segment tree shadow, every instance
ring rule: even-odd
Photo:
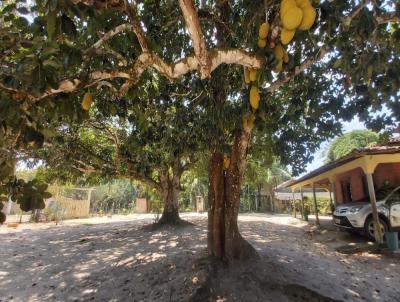
[[[359,300],[363,297],[368,299],[386,291],[384,298],[393,302],[400,293],[392,286],[400,281],[399,275],[390,272],[398,263],[385,269],[377,267],[377,262],[371,262],[373,267],[359,265],[361,260],[353,257],[343,259],[333,250],[316,242],[301,226],[281,225],[258,216],[239,223],[242,234],[258,251],[260,259],[245,264],[236,263],[227,268],[208,261],[206,250],[206,217],[191,216],[187,219],[194,224],[182,228],[162,229],[148,232],[141,229],[149,220],[90,225],[68,226],[1,235],[0,258],[0,298],[5,301],[51,300],[62,301],[190,301],[205,301],[219,297],[234,301],[307,301]],[[387,273],[386,279],[374,279],[383,271]],[[307,300],[310,296],[319,297],[320,300]],[[359,293],[360,299],[353,296]]]

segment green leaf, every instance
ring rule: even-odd
[[[52,194],[48,192],[43,192],[42,196],[43,196],[44,199],[47,199],[52,197]]]
[[[341,67],[342,63],[341,59],[338,59],[338,61],[337,59],[333,65],[333,68],[337,69],[337,68]]]

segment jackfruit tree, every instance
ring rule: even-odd
[[[194,103],[202,111],[202,122],[197,124],[196,131],[206,137],[199,141],[202,150],[206,149],[209,157],[209,202],[208,245],[211,256],[227,260],[248,258],[256,253],[240,234],[237,222],[240,199],[240,186],[247,155],[260,140],[267,143],[267,150],[279,157],[282,164],[290,164],[294,173],[301,172],[321,141],[340,133],[343,120],[350,120],[356,115],[371,128],[378,130],[398,126],[399,109],[398,105],[400,78],[399,73],[400,9],[398,1],[334,1],[272,0],[240,1],[218,0],[141,1],[119,0],[50,0],[27,3],[7,0],[1,7],[1,37],[0,98],[3,108],[9,108],[12,115],[1,114],[2,125],[18,142],[26,131],[34,131],[38,146],[51,138],[48,123],[79,123],[91,116],[92,112],[103,105],[84,93],[93,93],[112,104],[127,98],[133,105],[148,81],[158,84],[160,77],[171,81],[171,85],[183,79],[188,83],[182,94],[188,95],[183,104]]]
[[[202,115],[192,103],[184,105],[183,97],[177,94],[184,86],[168,84],[165,80],[160,80],[155,89],[153,83],[143,84],[142,88],[146,86],[146,92],[132,100],[128,99],[121,99],[115,104],[110,104],[107,98],[102,99],[100,94],[95,100],[97,104],[96,110],[92,111],[90,117],[81,123],[71,123],[58,128],[56,136],[42,147],[34,152],[29,152],[29,157],[41,161],[52,170],[53,180],[64,181],[76,181],[85,178],[89,183],[92,178],[110,179],[121,178],[141,181],[148,187],[157,191],[162,202],[163,212],[157,224],[169,224],[176,225],[180,224],[178,196],[182,190],[181,183],[182,174],[195,163],[198,144],[202,139],[196,130],[197,125],[201,120]],[[157,93],[160,89],[164,92],[160,95]]]

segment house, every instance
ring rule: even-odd
[[[274,190],[274,196],[273,201],[274,199],[274,212],[287,212],[292,211],[293,203],[294,200],[299,201],[303,198],[307,198],[312,200],[313,194],[312,188],[304,188],[302,192],[298,191],[292,191],[289,185],[295,181],[291,180],[278,185]],[[331,197],[329,191],[323,188],[316,188],[316,192],[318,199],[324,199],[329,200]]]
[[[394,188],[400,185],[400,141],[396,139],[384,145],[378,145],[354,150],[349,154],[333,162],[327,164],[311,172],[296,180],[292,181],[285,186],[293,192],[302,192],[307,188],[311,188],[315,192],[316,188],[323,188],[332,193],[333,197],[333,201],[335,205],[345,203],[369,200],[371,202],[372,208],[376,207],[376,195],[390,188]],[[316,198],[314,197],[315,208],[317,208]]]

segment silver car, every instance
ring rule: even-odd
[[[333,214],[333,222],[337,227],[351,231],[362,231],[370,240],[374,240],[374,222],[373,222],[371,205],[369,201],[363,201],[359,202],[347,203],[337,206]],[[400,186],[393,190],[383,198],[377,201],[377,207],[381,225],[384,232],[389,229],[397,231],[400,230]]]

